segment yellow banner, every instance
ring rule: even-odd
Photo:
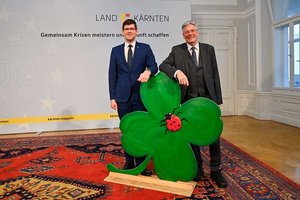
[[[0,125],[18,124],[37,123],[54,122],[61,121],[65,121],[84,120],[107,120],[111,119],[118,118],[118,115],[114,113],[108,113],[104,114],[83,114],[75,115],[55,116],[46,116],[30,117],[10,118],[0,118]]]

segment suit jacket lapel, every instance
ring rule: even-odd
[[[205,71],[207,67],[207,59],[209,58],[208,53],[206,49],[207,48],[204,48],[201,44],[200,42],[199,45],[199,58],[200,60],[198,61],[201,61],[203,66],[203,70]]]
[[[137,57],[138,57],[140,52],[139,49],[140,47],[138,42],[136,42],[136,43],[133,56],[132,61],[132,70],[135,66],[135,61]]]
[[[126,60],[124,51],[125,45],[125,43],[123,43],[118,50],[119,50],[119,54],[117,55],[120,55],[121,63],[125,63],[125,67],[126,66],[125,68],[129,71],[131,70],[129,65],[128,64]]]
[[[127,63],[126,62],[126,60],[124,50],[125,43],[124,43],[120,46],[119,51],[120,51],[119,54],[120,56],[121,54],[120,58],[122,61],[123,62]]]

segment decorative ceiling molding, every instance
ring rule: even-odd
[[[251,9],[245,11],[237,12],[233,11],[229,12],[221,11],[199,11],[193,12],[192,10],[192,15],[205,15],[207,17],[211,16],[211,18],[218,18],[217,16],[221,17],[222,18],[246,18],[254,14],[255,14],[255,8],[251,8]]]
[[[237,6],[237,0],[191,0],[192,5],[220,5],[218,6],[228,5]]]

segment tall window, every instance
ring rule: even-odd
[[[300,22],[298,21],[294,26],[294,87],[296,88],[300,88],[300,44]]]
[[[275,28],[275,35],[274,39],[275,49],[275,88],[288,88],[295,89],[300,88],[300,21],[296,21]]]
[[[274,84],[275,88],[296,89],[300,89],[300,0],[288,0],[284,1],[278,0],[269,0],[273,16],[274,26],[274,53],[275,51],[274,62],[275,67],[274,74]]]
[[[286,88],[290,86],[290,55],[289,34],[289,26],[285,25],[275,29],[275,43],[274,41],[275,47],[275,78],[275,87],[286,87]]]

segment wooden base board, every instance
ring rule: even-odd
[[[153,175],[149,177],[147,176],[138,175],[138,176],[123,174],[120,173],[110,172],[108,176],[104,179],[105,181],[110,182],[133,186],[138,187],[165,192],[170,193],[186,196],[191,196],[197,183],[192,181],[188,182],[181,182],[179,181],[175,182],[163,180],[160,180],[158,177]]]

